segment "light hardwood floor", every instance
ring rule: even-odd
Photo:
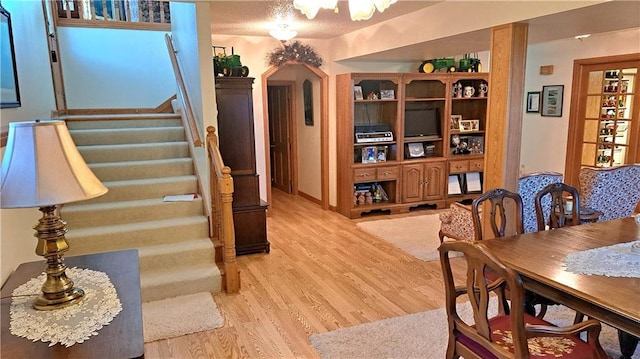
[[[217,294],[214,298],[225,320],[224,328],[145,344],[145,358],[318,358],[309,340],[310,335],[334,330],[340,328],[442,307],[445,300],[439,261],[424,262],[379,239],[360,231],[356,226],[357,221],[388,218],[397,216],[378,216],[355,220],[350,220],[332,211],[324,211],[317,205],[301,197],[274,190],[271,215],[268,219],[268,236],[271,243],[271,253],[240,256],[238,260],[241,270],[241,292],[235,295]],[[435,213],[434,211],[419,211],[407,215]]]

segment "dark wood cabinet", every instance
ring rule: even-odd
[[[233,77],[216,77],[215,82],[217,107],[218,111],[218,125],[219,147],[225,164],[231,168],[234,181],[233,207],[236,242],[236,251],[237,255],[260,252],[269,252],[270,245],[267,239],[266,226],[266,214],[267,204],[259,199],[259,176],[256,171],[255,136],[252,92],[253,78]]]

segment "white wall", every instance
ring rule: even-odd
[[[209,6],[208,2],[171,2],[172,24],[172,39],[181,71],[189,96],[189,100],[198,126],[198,130],[203,142],[206,137],[206,127],[211,126],[217,127],[217,109],[215,105],[215,91],[213,79],[213,69],[211,53],[210,27]],[[209,199],[209,174],[206,150],[204,146],[192,149],[198,170],[196,174],[203,185],[202,191],[205,199]],[[177,106],[182,107],[181,98]]]
[[[55,101],[53,91],[53,86],[49,61],[42,5],[39,1],[3,0],[2,4],[9,12],[11,17],[19,85],[22,106],[17,108],[9,108],[0,110],[0,118],[3,126],[7,126],[9,122],[20,121],[29,121],[41,118],[49,118],[51,111],[55,109]],[[20,263],[39,260],[44,260],[34,254],[37,241],[33,236],[35,232],[32,228],[42,215],[35,207],[26,209],[0,209],[1,240],[0,255],[0,282],[4,283],[8,277]]]
[[[58,37],[68,108],[153,108],[159,105],[175,94],[175,79],[164,38],[165,31],[149,31],[69,27],[58,27]]]
[[[524,165],[524,172],[553,171],[564,173],[567,141],[571,94],[572,90],[573,60],[580,59],[634,53],[640,52],[640,29],[594,35],[582,41],[572,38],[529,46],[527,53],[525,87],[525,92],[542,91],[542,85],[564,85],[564,99],[562,117],[543,117],[538,113],[525,113],[523,117],[521,159],[521,166]],[[554,75],[539,75],[539,68],[544,65],[554,65]],[[572,137],[580,134],[571,134]]]

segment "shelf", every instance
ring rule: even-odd
[[[430,137],[424,136],[426,137],[405,137],[404,139],[404,143],[408,143],[425,142],[434,142],[441,141],[444,139],[441,137]]]
[[[411,102],[436,101],[443,101],[447,99],[443,98],[407,98],[406,97],[405,102]]]

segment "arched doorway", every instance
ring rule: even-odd
[[[262,78],[262,92],[264,123],[265,163],[267,178],[266,184],[267,190],[267,202],[271,204],[272,194],[272,184],[271,182],[272,174],[270,134],[270,127],[268,93],[269,79],[273,77],[280,71],[284,69],[293,70],[300,69],[311,73],[313,77],[319,81],[319,116],[317,116],[317,124],[320,130],[320,145],[318,149],[320,156],[319,166],[320,180],[320,204],[323,209],[329,209],[329,192],[328,187],[329,183],[328,132],[328,75],[321,70],[317,68],[304,63],[291,62],[279,67],[273,66],[263,73]],[[302,86],[299,90],[302,97]]]

